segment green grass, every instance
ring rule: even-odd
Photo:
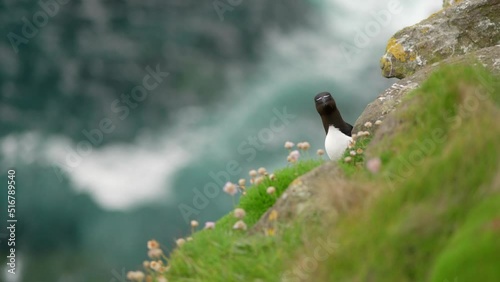
[[[493,178],[498,174],[500,161],[499,88],[498,80],[484,70],[461,66],[445,67],[431,76],[424,85],[407,98],[412,105],[398,116],[403,122],[395,131],[393,136],[377,144],[373,151],[380,155],[383,162],[381,174],[372,180],[379,190],[383,191],[372,204],[360,213],[345,217],[337,228],[329,231],[339,237],[339,251],[323,264],[315,281],[500,281],[500,270],[498,266],[500,250],[500,229],[486,228],[500,219],[500,208],[499,187],[492,187]],[[352,177],[365,177],[362,173]]]
[[[354,156],[350,155],[350,151],[356,151],[359,149],[364,150],[370,142],[373,136],[365,136],[363,137],[358,137],[354,145],[351,149],[347,149],[338,164],[342,169],[344,173],[348,176],[353,177],[360,174],[367,173],[365,169],[365,154],[363,153],[354,155]],[[351,158],[351,161],[347,162],[344,159],[348,157]]]
[[[477,277],[481,277],[481,281],[498,281],[499,277],[500,247],[499,232],[500,234],[500,196],[498,195],[490,199],[487,199],[476,207],[470,211],[463,224],[457,231],[437,258],[431,278],[431,281],[436,282],[449,280],[454,281],[449,277],[460,277],[460,281],[477,281]]]
[[[203,230],[192,235],[193,239],[171,253],[169,261],[170,269],[166,276],[171,281],[252,281],[256,279],[263,279],[263,281],[276,281],[283,269],[283,262],[294,249],[298,248],[302,245],[301,240],[302,226],[291,227],[291,232],[284,232],[277,236],[265,236],[261,234],[250,236],[245,231],[233,230],[232,227],[237,220],[232,212],[216,222],[216,228],[212,230]],[[270,207],[294,179],[321,164],[323,160],[317,159],[302,161],[275,172],[276,178],[273,182],[268,177],[261,183],[248,189],[246,196],[241,197],[238,207],[242,208],[247,212],[244,221],[250,229]],[[275,186],[277,195],[268,195],[265,190],[270,186]]]

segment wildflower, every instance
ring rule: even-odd
[[[303,146],[303,144],[304,143],[301,142],[297,143],[297,148],[300,150],[302,150]]]
[[[135,277],[137,281],[142,281],[144,279],[145,275],[142,271],[137,271],[136,270]]]
[[[326,152],[322,149],[318,149],[316,153],[317,153],[318,156],[323,156],[325,153]]]
[[[131,280],[132,281],[143,281],[145,277],[144,273],[141,271],[129,271],[127,274],[127,279]]]
[[[233,229],[240,230],[245,230],[247,229],[247,225],[243,222],[245,221],[240,220],[238,221],[234,224]]]
[[[180,247],[187,241],[184,240],[186,239],[180,238],[176,240],[176,244],[179,248]]]
[[[285,147],[286,149],[290,149],[293,148],[293,147],[295,144],[289,141],[285,142],[284,148]]]
[[[380,158],[376,157],[378,158],[373,158],[367,161],[366,166],[369,171],[374,174],[379,172],[381,166],[381,162]]]
[[[267,236],[274,236],[276,234],[276,230],[273,228],[269,228],[265,230],[266,237]]]
[[[163,251],[161,249],[157,248],[155,249],[150,249],[148,252],[148,257],[152,258],[152,259],[161,257],[163,255]]]
[[[382,123],[382,121],[380,120],[376,120],[375,123],[375,125],[381,125]]]
[[[275,187],[271,186],[269,187],[268,187],[266,191],[268,195],[269,193],[270,195],[275,193],[276,192]]]
[[[274,173],[269,175],[269,179],[273,181],[276,180],[276,177]]]
[[[299,149],[306,151],[307,150],[311,147],[310,146],[309,142],[303,142],[302,141],[301,146]]]
[[[351,149],[354,147],[355,147],[356,143],[356,141],[355,140],[351,140],[349,143],[348,148]]]
[[[261,183],[264,179],[264,177],[260,176],[256,178],[255,177],[254,183],[257,185]]]
[[[287,159],[289,162],[293,162],[292,163],[297,161],[300,156],[300,152],[297,150],[295,150],[291,152],[290,153]]]
[[[232,196],[234,196],[237,192],[237,190],[236,185],[230,182],[227,182],[223,188],[223,191]]]
[[[242,179],[239,179],[238,184],[240,187],[245,187],[246,181],[243,177]]]
[[[356,151],[357,154],[362,154],[364,152],[362,148],[358,148]]]
[[[372,127],[372,123],[368,121],[369,122],[367,122],[363,125],[367,128],[371,128]]]
[[[164,277],[159,277],[158,279],[157,277],[157,282],[168,282],[168,280]]]
[[[127,279],[132,280],[132,281],[135,280],[135,271],[129,271],[127,274]]]
[[[192,220],[190,224],[192,225],[190,226],[194,228],[199,226],[199,225],[198,221],[194,220]]]
[[[250,169],[249,174],[252,178],[257,176],[257,171],[255,170],[251,170]]]
[[[159,243],[155,240],[149,240],[147,243],[147,248],[151,250],[152,249],[156,249],[160,247]]]
[[[354,140],[359,136],[355,133],[353,133],[351,137],[352,137],[353,141]]]
[[[351,149],[350,154],[351,156],[355,156],[356,155],[356,151],[352,150]]]
[[[215,222],[206,222],[205,225],[204,229],[214,229],[215,227]]]
[[[345,157],[344,160],[344,162],[349,163],[347,162],[351,162],[352,158],[348,156],[349,157]]]
[[[234,214],[236,218],[241,219],[245,217],[246,213],[244,209],[240,208],[236,208],[234,211]]]
[[[151,261],[150,266],[151,269],[155,271],[160,271],[160,270],[162,267],[162,262],[160,261]]]
[[[274,221],[276,220],[278,216],[278,212],[277,211],[273,209],[270,213],[268,217],[269,222],[270,221]]]
[[[264,167],[260,167],[258,170],[258,173],[261,175],[266,175],[267,173],[266,169]]]
[[[150,265],[150,261],[146,260],[143,262],[143,267],[146,269],[148,269]]]

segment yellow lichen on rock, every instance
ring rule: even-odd
[[[406,60],[406,53],[403,46],[399,43],[397,41],[394,37],[391,37],[388,42],[386,49],[386,52],[389,53],[398,60],[402,62],[405,62]]]
[[[410,54],[409,60],[411,61],[415,61],[417,56],[418,55],[414,52],[410,52],[409,56]]]
[[[392,74],[392,64],[390,60],[385,56],[383,56],[380,60],[380,67],[384,76],[387,76]]]
[[[443,0],[443,8],[446,8],[450,6],[458,3],[463,2],[463,0]]]

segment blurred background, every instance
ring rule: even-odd
[[[0,0],[0,172],[2,183],[0,222],[0,281],[65,281],[124,281],[126,271],[139,268],[146,257],[146,241],[153,238],[159,240],[168,252],[177,238],[187,236],[190,231],[188,220],[215,221],[232,208],[231,198],[223,193],[194,204],[195,194],[211,183],[219,188],[228,176],[233,183],[248,176],[248,169],[265,167],[270,171],[286,165],[285,141],[310,141],[313,153],[323,146],[324,132],[312,99],[317,92],[328,91],[333,94],[345,119],[353,124],[367,104],[394,81],[382,78],[379,68],[379,60],[391,35],[401,28],[416,23],[441,8],[441,1],[373,1],[360,4],[345,0],[254,0],[250,1],[138,0]],[[7,250],[6,237],[7,169],[16,168],[16,237],[17,275],[6,273]]]

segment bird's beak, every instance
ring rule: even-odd
[[[332,100],[331,96],[329,95],[324,95],[322,96],[321,96],[316,99],[316,103],[326,103],[328,101]]]

